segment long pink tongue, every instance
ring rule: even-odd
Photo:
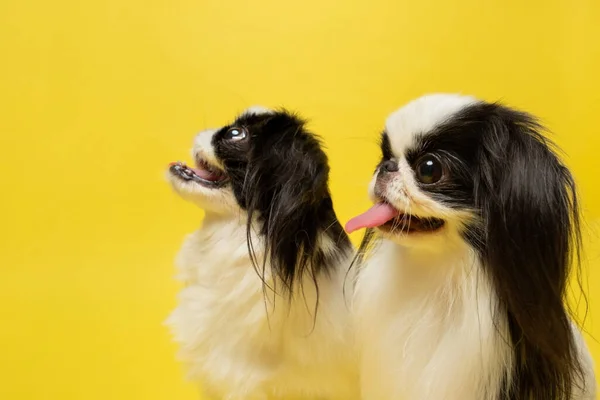
[[[399,211],[388,204],[384,203],[377,203],[364,213],[352,219],[346,224],[345,229],[349,234],[359,229],[376,227],[384,224],[399,215]]]

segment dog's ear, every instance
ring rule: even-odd
[[[328,180],[329,168],[327,158],[317,138],[306,130],[304,121],[292,114],[285,112],[278,112],[265,121],[256,137],[253,137],[243,195],[249,217],[248,233],[250,254],[254,254],[251,239],[250,225],[254,217],[258,219],[261,229],[260,233],[266,253],[261,264],[253,257],[255,265],[263,277],[265,266],[270,263],[273,276],[278,277],[286,290],[290,290],[295,282],[303,277],[307,268],[311,278],[317,272],[311,269],[317,266],[313,259],[317,254],[319,232],[331,217],[323,211],[332,210],[331,200],[328,190]]]
[[[565,307],[565,294],[572,260],[579,257],[580,239],[579,212],[574,179],[552,149],[552,144],[542,134],[543,130],[533,117],[496,105],[488,105],[486,122],[482,126],[480,144],[475,164],[474,197],[482,218],[480,251],[485,270],[498,294],[500,305],[508,315],[510,333],[515,352],[516,368],[511,386],[513,393],[509,398],[569,399],[576,378],[581,371],[576,352],[570,319]]]

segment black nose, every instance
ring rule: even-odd
[[[382,169],[387,172],[396,172],[399,170],[398,163],[395,161],[391,160],[387,160],[382,163]]]

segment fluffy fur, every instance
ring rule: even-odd
[[[355,294],[355,304],[361,359],[362,399],[367,400],[409,399],[414,400],[541,400],[596,399],[592,360],[579,331],[569,317],[565,304],[565,294],[572,262],[578,263],[580,242],[579,213],[575,185],[569,172],[559,159],[535,118],[501,105],[482,102],[470,97],[438,94],[421,97],[395,112],[388,118],[381,142],[382,156],[369,189],[373,202],[395,208],[399,216],[365,234],[358,261],[361,267]],[[410,230],[417,221],[431,230],[419,231]],[[439,162],[439,171],[428,170],[434,162]]]
[[[354,399],[359,393],[352,348],[349,307],[343,298],[345,276],[352,254],[351,245],[334,212],[328,188],[328,162],[317,138],[306,129],[304,121],[287,111],[273,111],[256,107],[248,110],[227,126],[202,132],[196,137],[192,154],[197,166],[194,170],[177,163],[170,168],[168,178],[177,193],[207,211],[202,227],[186,239],[178,258],[180,277],[186,285],[180,294],[178,306],[168,321],[181,347],[179,355],[189,367],[189,376],[200,385],[211,398],[236,400],[313,398],[339,400]]]

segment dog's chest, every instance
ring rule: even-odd
[[[509,363],[509,349],[496,330],[492,314],[492,292],[485,280],[476,278],[477,271],[465,278],[460,275],[454,280],[436,282],[434,276],[426,277],[420,276],[424,270],[406,271],[411,266],[399,264],[400,260],[387,257],[383,253],[361,272],[356,294],[356,310],[361,350],[361,381],[364,399],[481,400],[488,399],[502,379],[505,365]],[[457,266],[448,264],[436,266],[440,272]]]
[[[249,259],[245,230],[240,227],[225,227],[215,230],[204,228],[194,233],[187,238],[178,256],[179,278],[186,284],[179,295],[179,306],[176,312],[185,313],[178,325],[193,327],[195,335],[187,339],[200,348],[212,349],[215,345],[235,347],[241,337],[245,337],[245,342],[264,328],[262,323],[265,315],[265,307],[262,283]]]
[[[261,282],[249,259],[244,226],[221,226],[217,230],[208,226],[192,234],[186,239],[178,257],[179,277],[185,286],[179,294],[178,306],[169,318],[169,322],[180,345],[180,357],[189,364],[191,376],[217,375],[235,376],[235,369],[240,368],[245,359],[255,356],[264,339],[262,335],[269,331],[265,323],[265,306]],[[239,360],[239,365],[233,360]]]
[[[233,399],[247,399],[260,398],[265,393],[281,393],[283,398],[292,398],[308,391],[319,397],[350,399],[358,391],[347,377],[351,352],[343,338],[346,319],[343,306],[334,294],[341,296],[342,288],[331,287],[328,279],[322,285],[320,316],[315,322],[312,308],[314,301],[309,284],[305,289],[305,297],[287,306],[282,296],[275,298],[270,290],[265,288],[249,258],[245,230],[242,225],[241,232],[221,228],[220,231],[202,230],[187,238],[178,258],[180,277],[186,285],[179,294],[178,306],[168,321],[180,346],[180,358],[188,364],[190,376],[218,396],[229,396]],[[328,395],[340,391],[345,394],[334,397]],[[259,250],[258,241],[254,247]],[[268,265],[265,272],[269,275]]]

